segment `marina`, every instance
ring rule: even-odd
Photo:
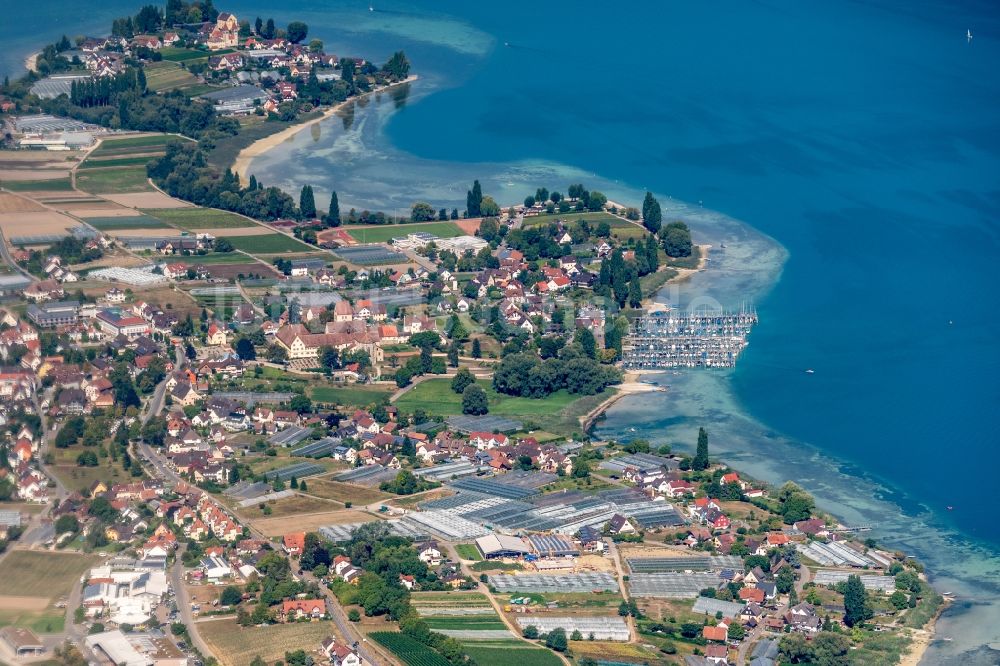
[[[693,368],[698,367],[729,368],[734,367],[739,356],[748,344],[749,333],[758,320],[756,310],[742,309],[735,312],[716,310],[704,310],[685,312],[670,310],[652,313],[636,318],[631,324],[629,334],[623,342],[623,367],[631,369]]]

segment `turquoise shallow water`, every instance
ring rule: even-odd
[[[294,189],[309,181],[322,201],[333,186],[346,206],[405,209],[417,199],[459,207],[473,177],[504,201],[517,201],[540,184],[560,188],[576,180],[634,201],[647,187],[693,224],[700,240],[728,246],[713,255],[709,271],[663,297],[677,304],[707,298],[732,306],[751,299],[762,314],[747,354],[735,372],[658,376],[671,392],[618,403],[597,433],[627,437],[629,426],[658,441],[691,442],[697,426],[708,424],[714,452],[767,480],[798,479],[848,522],[876,522],[877,535],[927,560],[939,587],[961,598],[940,623],[942,633],[956,640],[935,645],[926,663],[997,663],[980,645],[1000,642],[1000,530],[993,516],[998,361],[997,220],[1000,209],[1000,92],[997,6],[991,2],[845,2],[818,7],[786,2],[730,3],[524,3],[384,2],[368,13],[367,3],[291,0],[278,20],[302,17],[334,52],[382,58],[404,47],[422,78],[405,96],[386,96],[298,136],[252,165],[259,178]],[[264,3],[228,8],[252,17]],[[12,42],[29,50],[35,43],[18,31]],[[49,1],[52,17],[63,4]]]

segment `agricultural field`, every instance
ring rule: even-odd
[[[64,609],[52,608],[40,610],[29,610],[19,601],[15,602],[17,607],[10,603],[5,603],[5,599],[9,601],[18,597],[0,597],[0,627],[13,626],[30,629],[37,634],[56,633],[64,631],[66,614]],[[4,605],[12,607],[4,609]]]
[[[552,652],[544,648],[535,646],[523,641],[512,639],[505,641],[464,641],[463,645],[465,652],[474,659],[478,666],[506,666],[513,664],[520,666],[560,666],[563,662]]]
[[[436,630],[473,631],[505,631],[509,629],[491,610],[489,614],[482,615],[454,616],[449,617],[441,616],[432,616],[424,618],[430,628]]]
[[[82,190],[94,194],[111,194],[145,192],[154,192],[154,188],[149,184],[145,166],[96,169],[89,169],[77,174],[77,187]]]
[[[421,382],[396,400],[395,405],[405,413],[420,408],[431,414],[447,416],[462,414],[462,396],[451,390],[450,379],[436,378]],[[496,393],[488,383],[479,380],[480,385],[487,393],[490,414],[522,417],[551,415],[561,410],[580,397],[561,390],[541,399],[536,399],[508,396]]]
[[[342,503],[349,501],[356,506],[363,506],[390,498],[391,495],[374,489],[362,487],[332,480],[327,478],[309,478],[308,483],[308,494]]]
[[[454,222],[448,221],[436,222],[356,227],[346,228],[348,234],[360,243],[383,243],[388,242],[395,237],[400,237],[419,232],[430,233],[442,238],[449,238],[465,234]]]
[[[148,154],[144,156],[120,157],[111,157],[104,159],[88,159],[81,164],[78,168],[80,170],[86,170],[102,168],[144,166],[156,157]]]
[[[50,601],[69,594],[73,586],[78,583],[80,576],[97,560],[96,556],[77,553],[14,550],[7,554],[0,564],[0,580],[4,581],[1,600],[7,597],[25,597]]]
[[[74,190],[69,178],[53,178],[55,179],[33,180],[6,180],[0,181],[0,187],[15,192],[35,191],[44,192],[68,192]]]
[[[246,666],[258,655],[268,664],[284,658],[285,652],[301,649],[311,652],[325,638],[335,633],[331,622],[325,621],[279,624],[257,627],[242,628],[232,619],[203,622],[198,623],[199,633],[212,650],[222,666]]]
[[[256,223],[245,217],[230,212],[214,209],[192,207],[190,208],[168,209],[150,209],[142,211],[148,215],[180,228],[190,230],[235,228],[258,227]]]
[[[293,238],[279,233],[262,235],[230,236],[226,237],[234,248],[256,255],[307,252],[313,251],[312,247]]]
[[[481,561],[483,558],[475,544],[459,544],[455,546],[457,554],[464,560]]]
[[[112,231],[122,229],[170,229],[170,226],[158,219],[143,215],[128,216],[90,217],[84,218],[87,223],[97,229],[103,231]]]
[[[388,649],[400,659],[406,666],[449,666],[449,662],[439,654],[409,636],[396,632],[381,631],[372,633],[368,636]]]
[[[268,502],[266,504],[271,510],[271,517],[276,518],[313,513],[326,512],[340,509],[339,505],[327,500],[301,495],[294,496]],[[237,509],[239,513],[249,519],[265,517],[258,505],[254,505],[250,507]],[[307,484],[310,489],[312,485],[311,481]]]
[[[168,61],[147,63],[144,69],[146,74],[148,88],[156,92],[160,92],[189,87],[199,83],[198,78],[185,69],[176,62]]]
[[[653,650],[637,644],[605,641],[570,641],[571,652],[578,658],[588,657],[599,662],[614,663],[662,663],[662,655]]]
[[[166,144],[175,141],[188,141],[190,140],[176,135],[164,134],[157,134],[113,139],[105,139],[95,150],[90,153],[90,157],[106,157],[133,154],[163,152]]]

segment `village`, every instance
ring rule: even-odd
[[[870,526],[839,524],[793,482],[773,488],[709,456],[710,422],[693,442],[599,441],[591,425],[623,394],[670,390],[644,369],[733,367],[757,314],[650,312],[650,299],[663,285],[705,270],[717,248],[696,244],[683,220],[666,221],[651,192],[640,207],[620,204],[575,182],[563,193],[540,187],[516,205],[501,205],[473,181],[464,210],[415,201],[407,218],[339,207],[336,191],[321,211],[308,184],[294,198],[245,174],[204,165],[255,132],[263,134],[367,92],[407,82],[409,65],[400,51],[381,69],[362,59],[330,56],[302,22],[248,21],[192,3],[175,2],[115,21],[111,37],[61,41],[38,56],[36,72],[0,92],[0,118],[9,130],[0,164],[0,533],[0,657],[12,663],[127,664],[131,666],[439,664],[570,664],[655,664],[898,663],[944,604],[913,559],[863,538]],[[138,90],[146,111],[171,103],[208,118],[204,126],[138,131],[100,115],[113,86]],[[684,338],[666,353],[662,334]]]

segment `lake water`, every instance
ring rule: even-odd
[[[381,63],[394,49],[404,48],[421,78],[404,94],[385,94],[300,134],[251,165],[260,180],[294,190],[311,182],[321,203],[336,188],[343,211],[352,206],[404,211],[417,199],[460,209],[473,177],[501,202],[517,202],[540,185],[562,190],[573,181],[637,203],[646,188],[656,192],[668,211],[691,222],[698,242],[714,243],[709,270],[660,297],[682,306],[697,298],[732,306],[751,300],[761,314],[748,351],[735,371],[656,375],[669,392],[619,402],[596,432],[603,437],[641,436],[690,448],[698,425],[709,428],[713,453],[770,482],[796,478],[847,523],[874,523],[876,536],[927,561],[937,587],[960,597],[938,626],[955,641],[933,645],[925,663],[997,664],[1000,645],[1000,529],[994,516],[998,348],[998,215],[1000,211],[1000,54],[997,5],[991,2],[893,1],[814,3],[547,3],[379,2],[371,13],[366,3],[293,0],[283,4],[278,23],[300,17],[337,55],[363,55]],[[74,32],[75,6],[53,0],[14,13],[0,28],[7,45],[0,67],[12,72],[40,39]],[[105,22],[132,5],[112,0],[84,20]],[[248,17],[273,13],[263,2],[222,7]]]

